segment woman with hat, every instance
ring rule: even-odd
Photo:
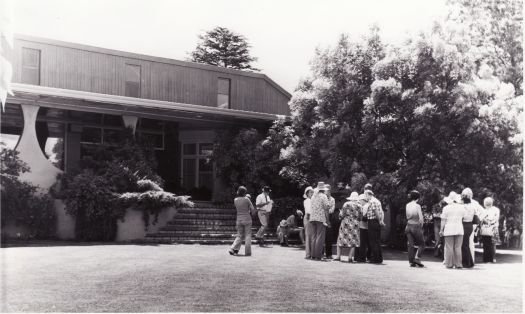
[[[337,240],[337,257],[333,260],[337,260],[341,261],[341,253],[342,247],[349,247],[350,249],[348,259],[350,263],[354,263],[355,248],[360,246],[359,227],[359,223],[362,210],[359,201],[359,196],[357,192],[352,192],[350,196],[346,199],[349,201],[344,204],[339,216],[342,219]]]
[[[459,269],[463,268],[462,261],[462,247],[464,231],[462,222],[466,212],[465,207],[461,204],[461,196],[452,191],[449,195],[449,199],[453,201],[452,203],[444,207],[441,216],[441,225],[440,236],[444,236],[445,243],[444,258],[445,259],[444,263],[447,268],[451,268],[455,267]]]
[[[310,259],[311,258],[310,247],[311,242],[312,242],[310,230],[309,221],[310,216],[311,212],[311,198],[314,193],[314,189],[310,186],[308,186],[305,190],[303,197],[305,199],[303,203],[304,209],[304,216],[303,220],[304,228],[305,250],[306,259]]]

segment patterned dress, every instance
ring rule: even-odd
[[[349,201],[344,204],[342,210],[341,208],[340,216],[342,219],[340,227],[338,236],[337,245],[341,247],[360,247],[359,224],[360,218],[361,206],[356,202]]]

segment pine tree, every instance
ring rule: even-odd
[[[190,55],[190,61],[228,68],[243,70],[259,71],[259,69],[252,67],[250,63],[257,60],[257,58],[250,56],[249,48],[251,47],[244,36],[236,33],[224,27],[217,27],[212,30],[207,32],[203,35],[199,35],[200,41],[195,49]]]

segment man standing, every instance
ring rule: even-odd
[[[368,201],[367,219],[368,225],[369,243],[371,254],[370,262],[376,264],[381,264],[383,261],[382,252],[380,242],[381,227],[385,225],[384,220],[383,222],[384,217],[382,207],[380,201],[376,198],[371,190],[365,190],[365,195]]]
[[[325,234],[325,255],[327,259],[332,259],[333,230],[331,222],[331,217],[335,210],[335,200],[331,195],[331,187],[329,184],[325,184],[326,191],[326,195],[330,204],[330,206],[326,211],[326,218],[327,224]]]
[[[270,213],[272,209],[273,204],[273,200],[271,200],[269,194],[271,191],[270,187],[264,186],[262,190],[262,193],[258,195],[256,199],[256,203],[257,211],[261,226],[256,235],[257,242],[260,246],[264,246],[264,237],[266,230],[268,226]]]
[[[418,203],[420,195],[418,191],[414,190],[409,193],[410,202],[406,206],[406,213],[407,223],[405,231],[408,242],[408,256],[410,267],[421,267],[425,266],[421,263],[420,259],[425,247],[423,232],[423,226],[424,220],[421,207]],[[416,253],[415,246],[419,246]]]
[[[368,207],[368,202],[367,198],[365,194],[361,194],[359,197],[359,202],[362,207],[362,211],[360,216],[361,218],[359,222],[360,245],[357,251],[357,255],[356,260],[357,262],[361,262],[363,263],[370,259],[371,255],[369,244],[368,229],[367,215]]]
[[[320,261],[322,259],[323,247],[325,240],[325,230],[327,225],[326,216],[326,211],[328,211],[330,207],[330,203],[325,193],[326,188],[323,182],[319,182],[311,200],[311,213],[309,221],[310,227],[310,231],[311,236],[309,240],[311,241],[310,246],[311,259]]]

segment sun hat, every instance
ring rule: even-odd
[[[451,197],[445,196],[443,199],[443,201],[447,204],[452,204],[454,202],[453,199],[449,198]]]
[[[305,192],[304,190],[303,198],[307,198],[308,197],[307,195],[309,191],[314,191],[314,190],[311,186],[307,186],[309,187],[306,187]]]
[[[354,191],[355,192],[352,192],[348,198],[346,198],[347,200],[352,201],[358,201],[359,199],[359,195],[358,193]]]
[[[471,189],[470,188],[466,188],[461,192],[461,196],[464,197],[469,197],[467,198],[472,199],[473,195],[473,193]]]
[[[363,193],[364,194],[360,194],[358,197],[359,200],[367,201],[366,195]]]
[[[318,182],[316,189],[316,190],[321,191],[326,191],[326,187],[324,183],[325,182]]]
[[[375,196],[375,195],[372,190],[368,189],[364,191],[364,194],[369,194],[367,195]]]
[[[448,196],[449,199],[453,201],[452,202],[448,204],[451,204],[453,202],[459,203],[461,200],[461,196],[455,192],[453,191],[451,191]]]

